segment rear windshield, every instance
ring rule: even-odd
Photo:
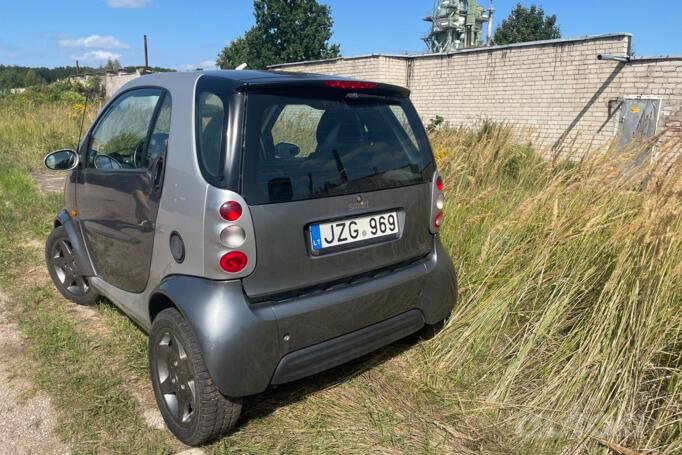
[[[407,98],[392,99],[360,95],[310,96],[287,96],[276,94],[249,94],[247,104],[245,151],[243,158],[243,192],[247,201],[253,205],[285,202],[379,190],[423,183],[429,178],[428,172],[433,160],[426,136],[414,109]]]

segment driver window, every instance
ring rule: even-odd
[[[158,89],[139,89],[127,93],[118,98],[109,108],[97,125],[91,136],[87,157],[87,167],[99,169],[137,169],[146,167],[145,143],[154,112],[162,92]]]

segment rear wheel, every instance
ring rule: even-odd
[[[98,295],[96,291],[89,283],[88,278],[79,274],[78,269],[77,257],[74,253],[72,245],[66,232],[61,225],[52,231],[47,240],[45,250],[46,265],[51,278],[56,287],[65,298],[81,305],[94,305],[97,299]]]
[[[196,337],[191,327],[176,309],[168,309],[161,312],[153,322],[149,340],[149,366],[152,384],[157,404],[169,430],[182,442],[191,446],[198,446],[213,440],[229,431],[235,426],[241,411],[241,401],[227,398],[219,392],[206,368]]]

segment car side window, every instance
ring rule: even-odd
[[[199,158],[203,169],[210,177],[217,178],[220,174],[220,168],[224,145],[226,112],[222,99],[213,93],[207,92],[200,92],[197,98],[197,131],[199,151]]]
[[[104,170],[138,169],[147,167],[146,150],[146,143],[147,137],[157,104],[162,94],[162,89],[149,89],[133,90],[117,98],[100,119],[92,133],[87,152],[86,164],[88,168]]]
[[[166,94],[159,109],[155,123],[151,134],[149,140],[148,150],[145,162],[147,166],[154,162],[158,158],[166,153],[167,149],[170,132],[171,114],[172,105],[170,95]]]

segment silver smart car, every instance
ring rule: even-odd
[[[88,306],[104,295],[149,333],[149,369],[156,400],[169,429],[184,443],[198,446],[232,429],[240,415],[242,398],[263,392],[270,386],[295,381],[349,361],[409,335],[441,324],[450,314],[457,297],[454,268],[437,235],[443,221],[443,187],[425,131],[409,99],[409,91],[400,87],[326,76],[247,71],[150,74],[127,83],[103,108],[76,151],[60,149],[44,158],[48,169],[71,171],[65,187],[65,208],[56,218],[46,245],[46,262],[56,288],[68,299]]]

